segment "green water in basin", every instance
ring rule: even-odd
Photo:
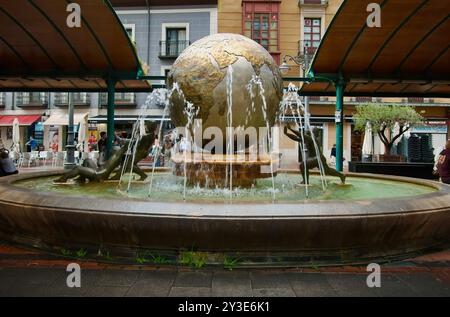
[[[111,198],[117,198],[126,197],[130,199],[169,202],[183,201],[183,178],[177,177],[169,173],[156,173],[154,177],[151,196],[148,196],[150,177],[144,182],[132,182],[130,191],[126,193],[128,181],[123,182],[119,189],[118,182],[86,183],[73,182],[69,184],[53,184],[54,176],[28,179],[16,182],[15,186],[31,189],[41,193],[49,192],[75,196]],[[339,178],[327,177],[328,185],[324,192],[319,176],[311,176],[311,184],[308,188],[309,192],[309,200],[353,200],[384,199],[417,196],[437,191],[431,187],[398,181],[353,177],[348,177],[345,185],[341,185]],[[302,178],[297,174],[287,174],[279,173],[275,181],[276,202],[297,202],[306,200],[305,187],[298,184]],[[257,185],[252,188],[237,188],[233,190],[232,197],[233,202],[249,202],[272,203],[272,184],[271,179],[257,180]],[[186,201],[193,202],[218,203],[230,202],[230,191],[226,189],[209,189],[197,187],[188,187],[186,193]]]

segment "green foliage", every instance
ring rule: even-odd
[[[62,255],[67,257],[72,255],[72,252],[71,251],[64,248],[63,249],[62,247],[61,252]]]
[[[229,270],[231,271],[236,266],[240,259],[239,258],[235,258],[227,256],[225,256],[224,259],[223,264],[224,268]]]
[[[83,249],[79,249],[76,253],[77,258],[84,258],[86,256],[87,252],[86,250],[82,248]]]
[[[152,263],[159,264],[168,264],[172,262],[168,259],[158,254],[154,254],[156,255],[150,253],[150,260]]]
[[[141,264],[141,265],[147,263],[145,262],[149,262],[148,261],[145,257],[137,256],[135,260],[136,260],[136,263]]]
[[[373,129],[379,131],[385,128],[392,130],[397,122],[398,122],[400,126],[414,125],[423,121],[423,117],[418,113],[417,113],[413,107],[400,105],[388,105],[371,103],[368,104],[356,106],[356,112],[353,116],[356,130],[364,131],[367,122],[371,123]]]
[[[106,260],[111,261],[113,260],[113,257],[111,256],[109,251],[107,251],[104,257],[105,257]]]
[[[183,251],[180,255],[179,259],[179,263],[183,265],[193,266],[194,267],[199,268],[203,267],[206,263],[207,258],[207,254],[202,252],[187,251]]]
[[[401,105],[388,105],[372,103],[368,104],[356,106],[356,113],[354,113],[353,117],[355,124],[355,130],[364,131],[368,121],[371,124],[373,132],[378,134],[378,135],[385,146],[388,154],[394,142],[397,139],[412,126],[420,123],[423,121],[423,117],[418,113],[417,113],[413,107]],[[395,126],[398,122],[399,132],[393,135]]]

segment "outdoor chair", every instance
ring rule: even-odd
[[[36,167],[37,165],[37,164],[39,157],[39,152],[37,151],[33,151],[29,153],[30,155],[28,159],[28,167],[31,167],[31,164],[34,163]]]
[[[53,154],[52,163],[52,167],[57,167],[55,166],[63,165],[65,157],[65,153],[63,152],[57,152]]]
[[[39,153],[39,161],[42,162],[43,162],[43,166],[46,166],[47,162],[47,161],[52,160],[53,157],[52,152],[48,151],[42,151],[40,152]]]

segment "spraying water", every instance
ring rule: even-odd
[[[146,117],[146,111],[155,103],[159,104],[163,104],[167,106],[168,102],[166,89],[155,89],[148,95],[145,103],[133,127],[126,154],[118,185],[118,189],[120,189],[123,179],[125,173],[125,169],[128,163],[131,158],[131,165],[129,173],[132,174],[137,149],[137,145],[144,132],[145,134],[145,127],[143,127],[143,123]],[[132,177],[129,177],[128,182],[127,189],[128,193],[131,187]]]
[[[272,197],[274,202],[276,198],[275,189],[275,183],[273,165],[273,143],[272,134],[270,130],[270,123],[268,119],[267,110],[267,105],[265,96],[265,92],[262,80],[259,76],[253,75],[247,86],[250,96],[252,100],[252,108],[254,108],[254,99],[255,101],[254,87],[259,91],[259,95],[262,101],[262,111],[266,125],[268,136],[268,150],[270,157],[270,166],[272,185]]]
[[[305,185],[305,194],[308,198],[308,188],[306,157],[306,149],[304,139],[304,132],[309,131],[312,139],[314,148],[316,153],[322,187],[325,192],[327,185],[325,176],[325,172],[321,158],[319,149],[314,133],[306,119],[309,114],[306,113],[301,99],[297,92],[298,88],[294,84],[291,83],[288,85],[288,89],[281,103],[281,116],[280,120],[284,121],[285,117],[285,113],[290,112],[293,116],[296,124],[300,131],[302,141],[300,145],[303,156]],[[302,112],[304,113],[304,123],[303,125]]]
[[[226,175],[229,176],[229,181],[230,199],[232,199],[233,183],[233,156],[234,152],[233,139],[234,139],[233,134],[233,128],[232,124],[233,124],[232,112],[233,102],[232,97],[233,91],[232,87],[233,83],[233,69],[230,64],[227,71],[227,122],[228,136],[227,153],[227,157],[230,162],[227,167],[227,171]]]

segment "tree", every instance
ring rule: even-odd
[[[394,143],[400,137],[414,125],[421,123],[423,121],[423,117],[410,106],[396,105],[388,105],[371,103],[363,105],[356,106],[356,113],[354,113],[353,117],[355,124],[355,130],[364,131],[368,121],[371,125],[373,130],[377,132],[378,136],[385,146],[385,153],[389,154]],[[399,126],[399,131],[394,131],[397,122]]]

